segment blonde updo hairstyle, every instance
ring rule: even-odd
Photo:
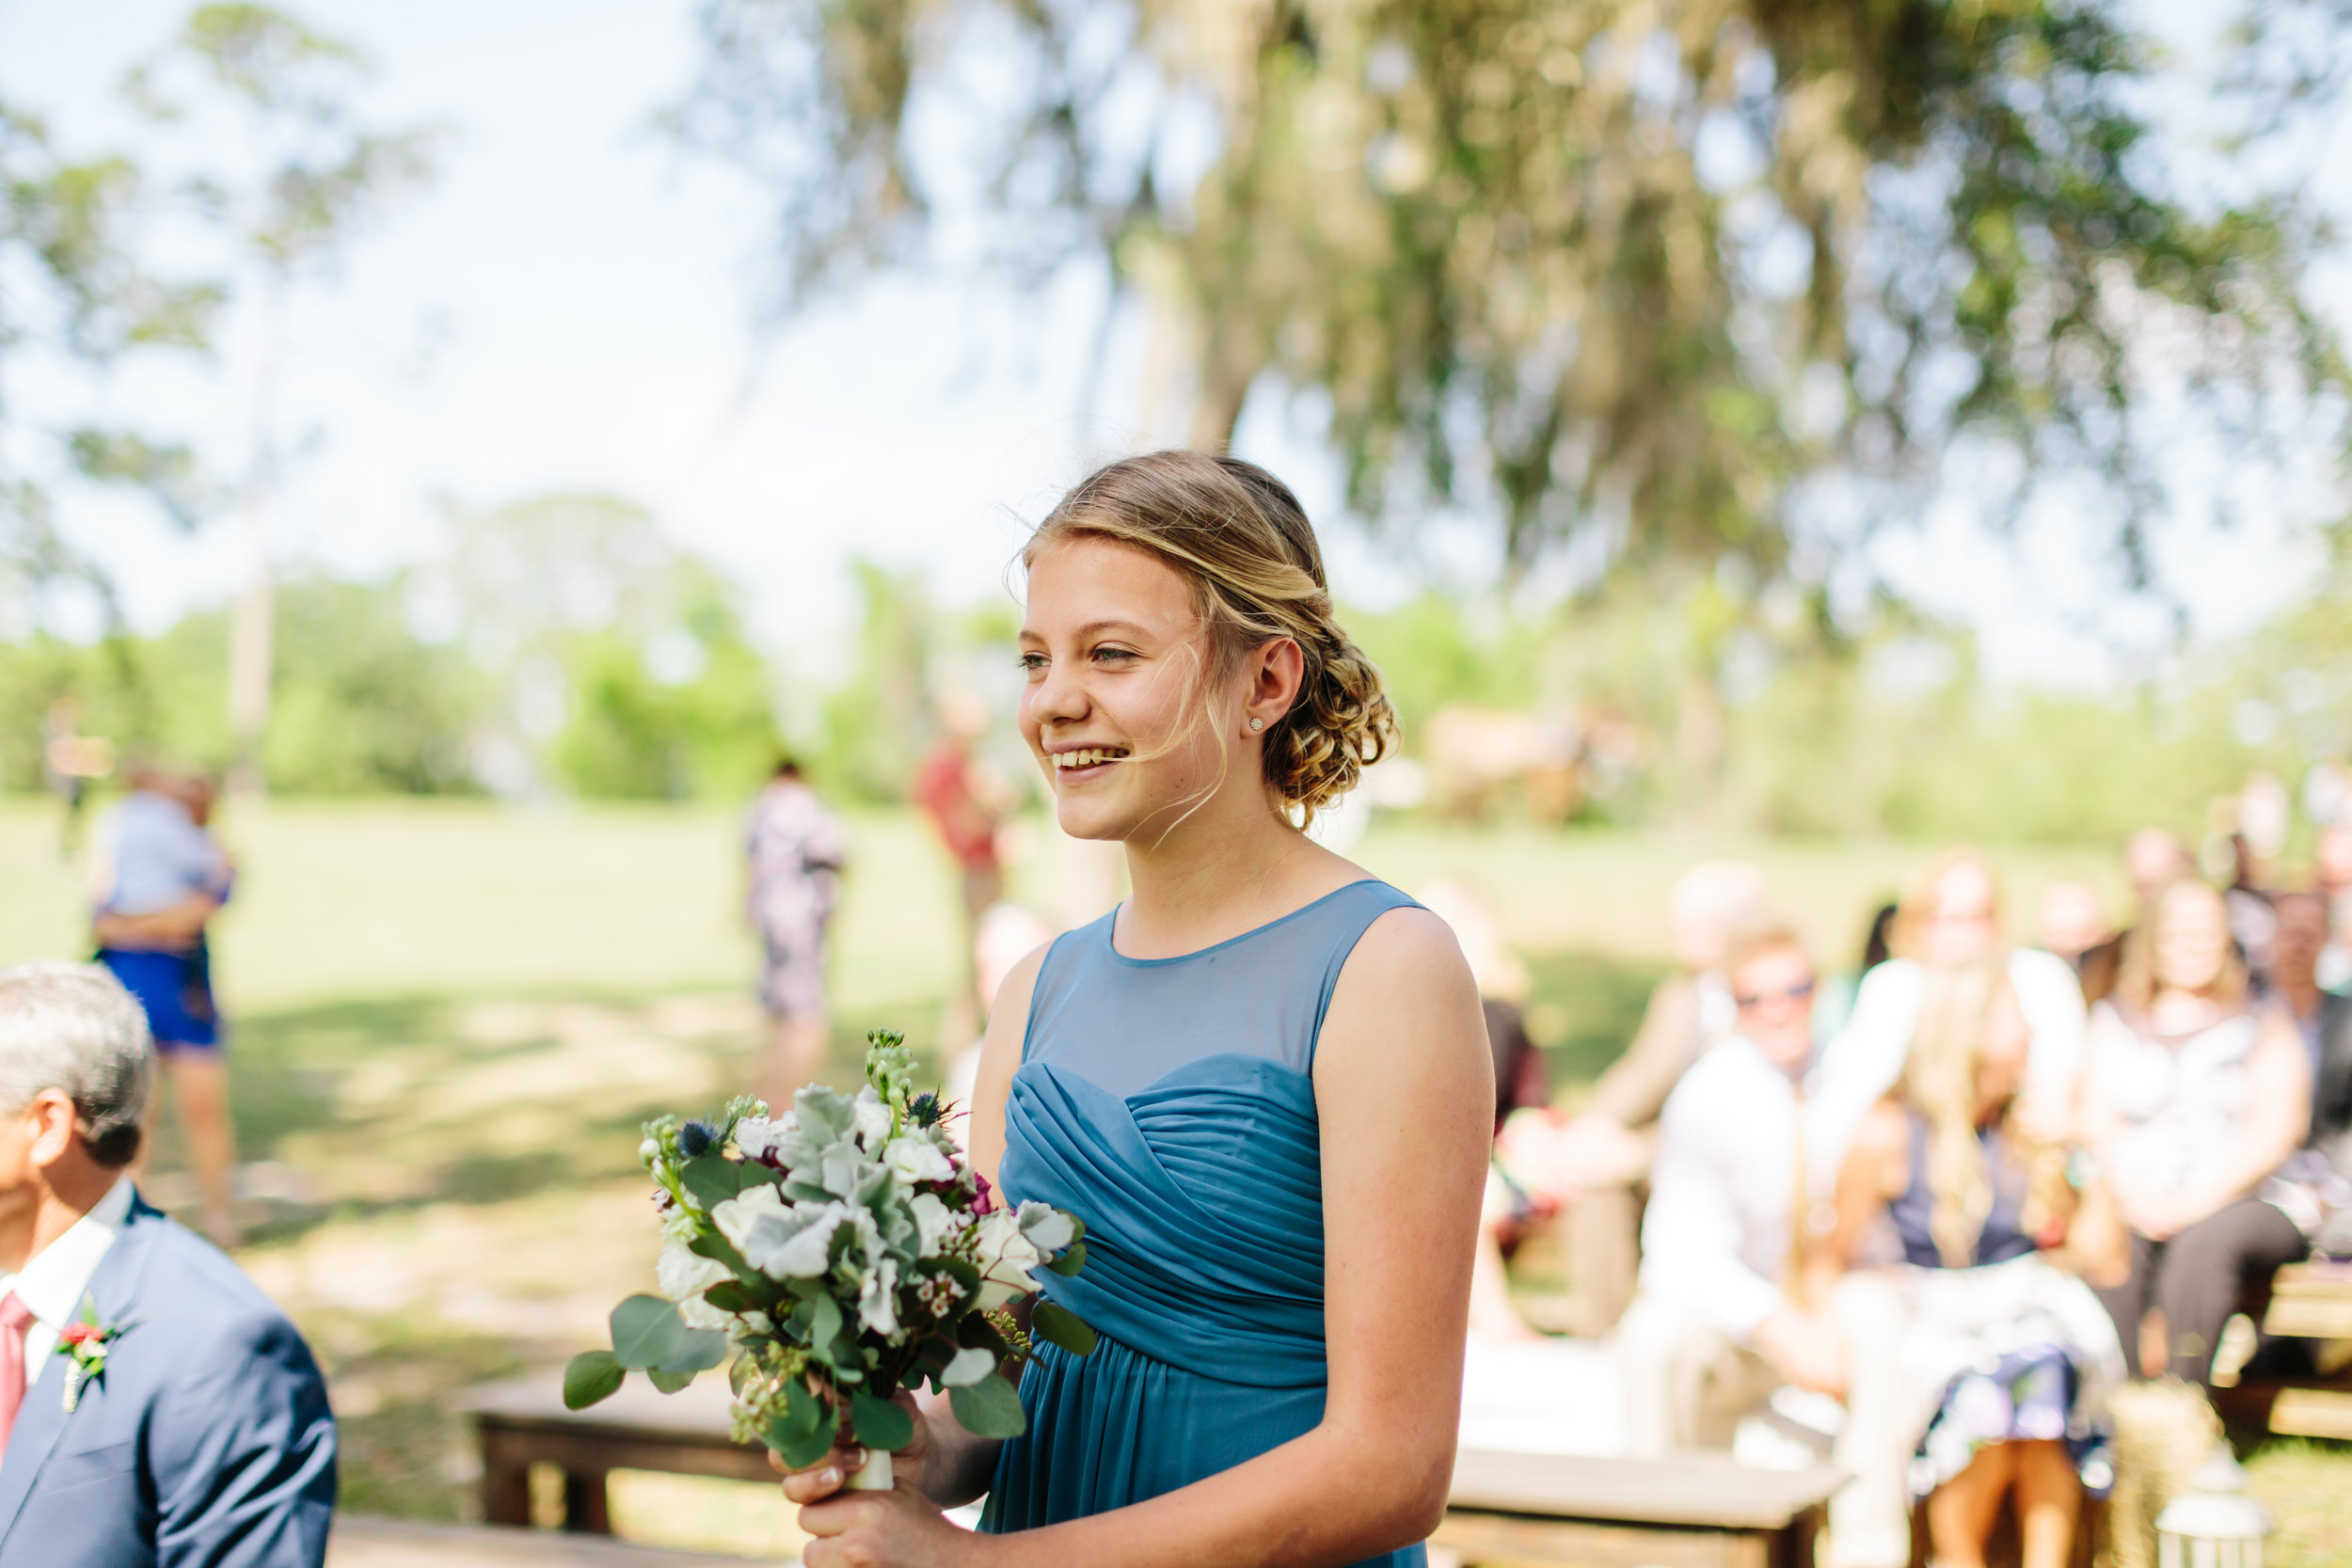
[[[1303,653],[1302,679],[1295,704],[1262,735],[1263,781],[1304,827],[1323,808],[1356,787],[1363,769],[1380,759],[1395,743],[1395,718],[1377,671],[1335,621],[1323,562],[1312,528],[1293,491],[1265,470],[1241,459],[1185,451],[1163,451],[1122,459],[1098,469],[1069,492],[1030,535],[1020,556],[1025,569],[1055,546],[1084,537],[1105,539],[1152,553],[1184,578],[1209,638],[1200,690],[1201,721],[1209,722],[1208,691],[1237,669],[1243,657],[1275,639],[1289,638]]]

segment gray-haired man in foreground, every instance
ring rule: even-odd
[[[123,1568],[201,1563],[210,1568],[316,1568],[323,1561],[336,1492],[336,1434],[322,1376],[295,1328],[224,1255],[142,1201],[125,1170],[139,1149],[151,1053],[141,1007],[108,973],[90,965],[42,964],[0,971],[0,1568]]]

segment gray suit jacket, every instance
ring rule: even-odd
[[[102,1324],[131,1323],[108,1347],[103,1378],[84,1389],[75,1412],[62,1410],[67,1358],[53,1354],[28,1388],[0,1467],[0,1568],[320,1568],[336,1495],[336,1432],[322,1375],[296,1329],[227,1257],[138,1198],[88,1288]]]

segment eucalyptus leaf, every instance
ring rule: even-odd
[[[681,1182],[707,1212],[739,1195],[744,1185],[742,1175],[746,1167],[739,1162],[728,1159],[713,1151],[687,1160],[680,1169]]]
[[[739,1275],[748,1275],[757,1274],[736,1248],[723,1236],[713,1231],[697,1235],[687,1243],[689,1252],[722,1263]]]
[[[688,1329],[686,1333],[686,1344],[679,1352],[653,1370],[671,1375],[682,1375],[689,1379],[698,1372],[717,1366],[725,1358],[727,1348],[726,1334],[716,1329]]]
[[[646,1375],[656,1389],[665,1394],[676,1393],[690,1385],[697,1374],[695,1370],[674,1371],[664,1368],[647,1369]]]
[[[1075,1275],[1084,1266],[1087,1256],[1087,1249],[1082,1242],[1073,1243],[1061,1256],[1046,1263],[1045,1267],[1055,1274],[1065,1276]]]
[[[703,1299],[713,1307],[724,1312],[739,1313],[764,1309],[769,1302],[755,1293],[740,1280],[725,1280],[711,1286],[703,1292]]]
[[[914,1439],[914,1417],[897,1403],[862,1392],[851,1394],[850,1402],[851,1424],[856,1441],[862,1446],[896,1451],[905,1448]]]
[[[834,1446],[837,1426],[834,1413],[829,1407],[821,1409],[812,1426],[801,1428],[784,1420],[771,1421],[762,1437],[790,1469],[806,1469],[822,1460]]]
[[[959,1423],[975,1435],[989,1438],[1012,1438],[1025,1432],[1025,1418],[1017,1391],[1004,1377],[993,1373],[974,1385],[950,1388],[950,1405]]]
[[[1073,1354],[1083,1356],[1091,1353],[1097,1342],[1096,1333],[1073,1313],[1049,1301],[1039,1301],[1032,1317],[1032,1326],[1039,1336],[1055,1345]]]
[[[828,1293],[815,1298],[811,1305],[812,1310],[807,1335],[808,1342],[821,1353],[829,1353],[845,1323],[839,1303]]]
[[[642,1293],[628,1297],[613,1308],[610,1320],[614,1358],[623,1368],[641,1369],[663,1365],[684,1352],[690,1342],[687,1330],[674,1304],[659,1296]]]
[[[593,1350],[575,1356],[566,1367],[562,1396],[567,1409],[577,1411],[589,1407],[608,1398],[619,1389],[625,1380],[625,1370],[609,1350]]]
[[[948,1388],[969,1386],[994,1373],[997,1367],[997,1357],[989,1349],[974,1347],[959,1350],[938,1375],[938,1382]]]

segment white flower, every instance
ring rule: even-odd
[[[881,1101],[871,1086],[862,1088],[852,1105],[854,1133],[860,1148],[870,1155],[876,1152],[890,1135],[893,1120],[891,1109]]]
[[[725,1328],[729,1323],[728,1315],[701,1299],[704,1290],[733,1277],[732,1271],[725,1265],[692,1253],[683,1244],[673,1242],[662,1248],[656,1268],[658,1289],[663,1296],[678,1305],[682,1318],[690,1328]]]
[[[763,1161],[775,1152],[779,1146],[797,1131],[797,1117],[788,1112],[777,1118],[745,1117],[736,1123],[733,1136],[738,1150],[746,1161]]]
[[[938,1256],[942,1243],[969,1222],[964,1214],[949,1208],[938,1196],[929,1193],[917,1193],[908,1202],[918,1230],[918,1255],[928,1257]]]
[[[814,1277],[827,1272],[833,1231],[854,1212],[840,1203],[786,1205],[777,1187],[765,1182],[718,1205],[712,1213],[713,1223],[752,1266],[775,1278]]]
[[[854,1196],[867,1175],[876,1169],[875,1163],[864,1158],[856,1146],[845,1140],[826,1148],[818,1162],[817,1180],[825,1190],[839,1198],[848,1199]]]
[[[953,1179],[954,1171],[946,1156],[929,1137],[917,1134],[905,1134],[890,1140],[883,1151],[882,1162],[901,1182],[910,1185],[923,1181],[946,1181]]]
[[[779,1216],[788,1212],[780,1190],[771,1182],[763,1182],[742,1192],[735,1198],[723,1201],[711,1211],[710,1219],[725,1239],[740,1252],[744,1252],[755,1224],[762,1215]]]
[[[859,1320],[863,1326],[887,1338],[895,1336],[900,1331],[895,1311],[898,1267],[895,1261],[885,1257],[864,1280],[861,1287]]]
[[[1042,1263],[1042,1254],[1021,1233],[1018,1215],[1001,1209],[980,1217],[977,1223],[977,1260],[983,1274],[978,1303],[984,1311],[1035,1292],[1039,1286],[1027,1271]]]
[[[1071,1245],[1075,1239],[1075,1227],[1069,1214],[1041,1202],[1025,1201],[1019,1206],[1018,1220],[1022,1235],[1042,1253],[1057,1254]]]
[[[800,1205],[794,1216],[778,1224],[775,1234],[756,1235],[745,1252],[746,1259],[774,1278],[809,1278],[823,1275],[830,1266],[830,1248],[834,1231],[853,1212],[838,1202],[820,1205]]]

